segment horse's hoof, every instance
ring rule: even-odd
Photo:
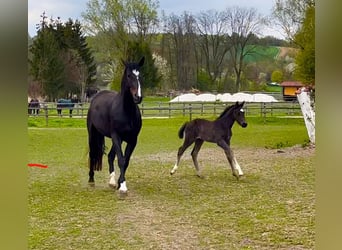
[[[95,187],[95,182],[88,182],[88,185],[91,187]]]
[[[196,176],[202,179],[204,179],[204,176],[201,174],[197,173]]]
[[[244,175],[239,175],[239,176],[238,180],[242,180],[246,178],[245,177]]]
[[[237,179],[238,181],[240,177],[240,175],[234,171],[233,173],[233,177],[234,175]]]
[[[117,187],[117,185],[112,183],[108,183],[108,186],[111,188],[116,189]]]
[[[119,198],[124,198],[128,196],[128,191],[125,191],[119,190]]]

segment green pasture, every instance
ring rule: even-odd
[[[315,209],[314,174],[314,149],[307,147],[308,139],[303,120],[294,118],[268,118],[266,123],[261,117],[247,117],[248,127],[244,129],[235,125],[233,129],[232,148],[245,174],[238,182],[232,175],[223,151],[213,144],[205,143],[198,157],[204,178],[197,178],[191,159],[189,149],[184,155],[177,173],[171,177],[169,173],[175,162],[177,151],[182,142],[177,136],[178,128],[189,118],[180,116],[172,119],[144,119],[139,141],[126,174],[127,184],[129,191],[127,197],[120,197],[117,191],[108,187],[108,165],[105,159],[103,171],[95,173],[95,187],[88,186],[87,149],[87,134],[85,126],[85,119],[65,118],[52,118],[46,128],[44,118],[28,117],[28,162],[45,164],[49,167],[45,169],[32,167],[28,168],[28,184],[29,230],[28,243],[29,249],[196,249],[314,249]],[[106,144],[110,147],[110,141],[106,139]]]

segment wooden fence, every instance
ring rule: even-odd
[[[227,106],[234,103],[211,102],[199,103],[178,103],[156,102],[149,102],[147,103],[142,103],[140,106],[142,117],[147,118],[169,118],[179,116],[188,116],[190,120],[197,117],[216,116],[220,114]],[[290,117],[302,116],[300,105],[296,102],[275,102],[271,103],[246,103],[244,109],[246,113],[246,116],[263,117],[263,118],[275,116]],[[86,118],[89,105],[88,103],[75,104],[71,117],[69,114],[69,108],[63,108],[61,117],[57,113],[57,103],[41,103],[38,113],[33,111],[37,111],[37,108],[32,108],[32,113],[28,116],[45,117],[47,125],[49,118],[65,117],[80,118]]]

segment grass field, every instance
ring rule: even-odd
[[[178,170],[174,176],[170,176],[169,172],[175,161],[178,147],[183,143],[177,136],[178,128],[187,118],[180,117],[169,119],[144,119],[139,141],[126,175],[129,192],[126,198],[119,197],[118,192],[108,187],[108,166],[105,161],[103,172],[95,172],[96,187],[88,187],[87,150],[87,135],[84,119],[57,118],[51,121],[48,128],[38,118],[29,118],[29,128],[28,163],[39,163],[49,165],[46,169],[29,167],[29,232],[28,241],[29,249],[288,249],[314,249],[315,210],[314,173],[314,148],[304,147],[307,143],[307,136],[304,124],[302,119],[284,119],[269,118],[266,124],[261,118],[247,118],[249,125],[244,129],[235,125],[233,129],[232,148],[246,176],[238,182],[232,175],[223,151],[213,144],[205,143],[199,154],[199,163],[203,170],[204,179],[196,177],[189,150],[185,153]]]

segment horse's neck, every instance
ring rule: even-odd
[[[123,108],[126,114],[127,113],[133,113],[135,114],[137,108],[137,104],[134,103],[132,96],[129,90],[122,90],[120,94],[120,98],[122,98]]]
[[[226,128],[230,128],[229,129],[233,126],[235,120],[233,116],[229,114],[226,114],[224,115],[215,121],[220,124],[222,124],[220,125]]]

